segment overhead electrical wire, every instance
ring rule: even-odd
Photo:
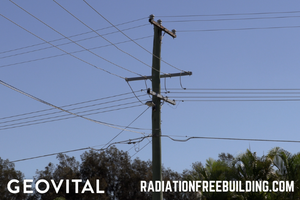
[[[121,143],[126,144],[134,144],[142,142],[144,139],[151,137],[151,134],[147,135],[149,136],[145,136],[137,138],[130,139],[118,142],[115,142],[108,145],[107,147],[99,149],[94,149],[93,147],[93,150],[100,151],[102,151],[106,149],[115,144],[123,144]]]
[[[32,14],[11,0],[8,0],[25,12],[43,24],[49,28],[63,37],[64,37],[69,40],[73,43],[89,52],[98,57],[104,60],[109,63],[114,65],[122,69],[137,75],[141,76],[143,76],[139,74],[117,64],[93,52],[71,39],[66,36],[55,29],[49,25]]]
[[[216,91],[214,90],[227,91],[251,91],[255,90],[262,91],[269,91],[267,90],[274,91],[285,91],[283,90],[290,91],[300,91],[300,88],[187,88],[184,90],[209,90]],[[183,91],[183,89],[181,88],[168,88],[168,90],[179,90]]]
[[[4,85],[5,86],[22,94],[37,101],[60,110],[70,114],[87,120],[95,123],[107,126],[113,128],[122,130],[124,129],[116,126],[111,125],[107,123],[95,120],[82,116],[59,107],[45,101],[27,93],[15,87],[8,84],[1,80],[0,79],[0,84]],[[142,133],[140,132],[134,131],[126,129],[124,130],[136,133]]]
[[[147,144],[142,147],[137,151],[136,150],[136,154],[135,152],[131,157],[133,157],[141,151],[148,145],[152,142],[152,140],[148,140],[150,141],[146,143]]]
[[[200,139],[219,140],[239,141],[245,141],[264,142],[274,142],[293,143],[300,143],[300,141],[296,140],[277,140],[252,138],[235,138],[215,137],[211,137],[191,136],[178,136],[181,137],[185,137],[188,139],[175,139],[172,137],[168,135],[161,135],[161,137],[166,137],[174,141],[179,142],[186,142],[193,139]],[[72,150],[61,152],[49,154],[33,157],[22,159],[11,161],[13,163],[22,161],[35,159],[45,157],[56,155],[62,153],[68,153],[78,151],[86,150],[89,149],[94,150],[96,149],[89,147],[85,147],[87,148],[83,148]],[[118,144],[133,144],[142,142],[145,138],[151,137],[151,135],[150,135],[142,137],[131,139],[123,141],[112,143],[108,146],[104,148],[98,149],[97,148],[98,151],[102,151],[109,148],[111,145]],[[141,151],[144,147],[148,145],[151,141],[149,141],[146,145],[141,148],[137,153]],[[137,154],[135,152],[135,154],[130,157],[132,157]]]
[[[183,140],[177,140],[172,138],[172,137],[164,135],[161,136],[164,137],[168,137],[174,141],[178,141],[183,142],[187,141],[191,139],[209,139],[236,140],[256,141],[278,142],[295,142],[299,143],[300,141],[284,140],[276,140],[258,139],[254,139],[234,138],[227,138],[207,137],[188,137],[187,139]],[[272,100],[268,99],[266,100],[264,99],[260,99],[256,100],[178,100],[181,101],[294,101],[297,99],[270,99]],[[281,90],[279,91],[286,90],[299,90],[297,89],[257,89],[260,90]],[[244,90],[242,89],[220,89],[223,90]],[[258,90],[256,89],[244,89],[248,91],[251,90]],[[252,93],[254,92],[249,92],[245,94],[254,94]],[[234,92],[234,94],[241,94],[238,92]],[[137,151],[133,156],[137,154],[140,151]],[[295,92],[292,94],[298,94],[300,93]],[[219,94],[219,92],[211,92],[214,93]],[[279,94],[274,92],[270,94]],[[225,98],[220,96],[216,98]],[[228,94],[228,92],[224,92],[222,93]],[[171,97],[169,98],[177,98],[175,97],[169,96]],[[143,148],[149,144],[148,142]],[[204,93],[202,92],[194,92],[197,93]],[[260,94],[267,94],[264,92]],[[177,92],[180,93],[186,93],[184,92]],[[213,98],[211,97],[204,97],[207,98]],[[253,96],[249,98],[255,98]],[[272,98],[272,96],[269,96],[269,98]],[[211,90],[209,89],[203,89],[206,90]],[[232,97],[226,97],[229,98],[234,98]],[[128,150],[128,151],[132,149],[133,147]],[[300,99],[296,100],[299,101],[300,101]],[[257,94],[257,93],[253,93],[255,94]],[[247,98],[246,95],[245,98]],[[215,98],[217,97],[212,97]]]
[[[54,0],[54,2],[58,5],[64,10],[68,13],[74,18],[88,28],[102,38],[106,41],[108,42],[120,51],[124,53],[137,60],[143,64],[151,68],[153,67],[149,65],[137,58],[125,51],[121,49],[116,45],[114,44],[110,41],[101,35],[96,31],[81,20],[60,4],[56,1]],[[127,82],[135,97],[143,104],[143,102],[138,98],[130,85],[128,81]],[[141,77],[145,77],[143,75],[139,74]],[[119,32],[119,29],[118,30]]]
[[[300,89],[258,89],[228,89],[220,88],[216,89],[200,88],[188,88],[184,90],[180,89],[174,89],[170,88],[167,93],[169,98],[174,98],[178,101],[300,101]],[[172,93],[177,94],[182,94],[179,96],[173,95]],[[189,96],[184,94],[192,94],[195,96]]]
[[[4,130],[13,128],[22,127],[30,125],[34,125],[49,122],[58,121],[68,119],[76,118],[76,116],[69,116],[69,114],[65,114],[63,115],[62,115],[50,117],[39,119],[28,121],[11,124],[5,125],[0,126],[0,130]],[[126,106],[124,107],[107,110],[103,111],[99,111],[91,113],[83,114],[82,113],[94,111],[102,109],[106,109],[105,108],[101,108],[84,111],[75,113],[75,114],[79,114],[82,116],[88,116],[97,114],[110,112],[115,111],[122,110],[130,108],[134,108],[143,105],[134,105],[134,103],[139,103],[137,102],[130,102],[131,104],[130,106]],[[140,128],[131,128],[134,129],[142,129]],[[127,105],[127,103],[123,104],[122,105]],[[116,105],[118,106],[113,106],[115,107],[120,106],[120,105]],[[111,125],[113,124],[105,123]],[[121,126],[117,125],[119,126],[117,127],[123,127]],[[43,121],[41,122],[38,121]],[[45,120],[47,121],[44,121]]]
[[[55,47],[53,46],[47,46],[49,47],[45,47],[28,51],[18,53],[5,56],[0,57],[0,59],[2,59],[17,56],[35,52],[50,49]],[[96,47],[90,48],[87,49],[92,50],[97,49],[114,45],[121,44],[129,42],[131,42],[131,40],[126,40],[128,41],[123,41],[111,44]],[[100,37],[98,36],[91,36],[91,37],[75,40],[75,42],[80,42],[96,38]],[[146,25],[144,24],[145,25],[141,25],[129,28],[123,29],[123,31],[132,29],[137,28],[138,28]],[[72,42],[67,42],[56,45],[57,46],[62,46],[70,44],[72,44]],[[134,40],[138,40],[153,37],[151,36],[144,36],[146,37],[142,37],[134,39]],[[114,33],[118,33],[118,31],[113,31],[115,32],[106,33],[101,36],[104,36],[109,35]],[[79,50],[69,53],[76,53],[85,51],[84,49],[83,50]],[[48,41],[50,42],[54,41],[52,40],[53,41]],[[65,55],[64,53],[63,55]]]
[[[84,147],[86,148],[82,148],[66,151],[60,152],[48,154],[38,156],[26,158],[16,160],[12,161],[9,162],[14,163],[23,161],[30,160],[31,160],[39,158],[47,157],[57,155],[63,153],[69,153],[73,152],[87,150],[92,148],[88,147]]]
[[[106,97],[96,99],[80,102],[70,104],[62,106],[59,107],[63,108],[77,105],[88,103],[102,100],[106,100],[112,98],[118,97],[126,95],[131,94],[131,92],[126,92],[128,93],[117,94],[119,95],[114,95]],[[57,110],[54,108],[48,108],[50,109],[46,109],[30,112],[21,114],[5,117],[0,118],[0,120],[11,118],[27,115],[34,114],[34,113],[38,113],[52,110]],[[141,92],[140,90],[138,91],[134,91],[137,92]],[[121,98],[120,100],[122,100]]]
[[[56,55],[49,56],[41,58],[34,59],[25,61],[23,61],[15,63],[8,64],[2,65],[0,65],[0,67],[6,67],[15,65],[28,63],[38,61],[47,59],[52,58],[53,58],[66,55],[77,53],[83,52],[86,50],[82,49],[84,50],[79,50],[67,53],[60,54]],[[88,49],[91,50],[92,50],[101,48],[110,46],[112,45],[103,45],[105,46],[101,46],[90,48]],[[152,36],[145,36],[147,37],[143,37],[135,39],[136,40],[143,39],[151,37]],[[123,43],[125,42],[119,42],[119,44]],[[127,42],[129,41],[124,41]]]
[[[173,96],[171,95],[167,97],[172,98],[200,98],[198,99],[207,98],[226,98],[224,99],[231,98],[238,98],[236,99],[245,98],[251,98],[249,99],[256,98],[274,98],[272,99],[279,98],[288,98],[286,99],[293,98],[300,98],[300,96]]]
[[[282,140],[274,140],[256,139],[252,139],[234,138],[226,138],[208,137],[189,137],[185,140],[177,140],[171,137],[166,135],[162,135],[162,137],[167,137],[175,141],[185,142],[192,139],[209,139],[226,140],[238,140],[255,141],[272,142],[295,142],[299,143],[300,141]],[[66,152],[78,151],[87,149],[91,149],[89,146],[88,148],[84,148],[75,150],[67,151]],[[141,150],[146,146],[149,144],[148,142],[142,149],[139,150]],[[22,161],[23,160],[18,160],[14,162]],[[57,155],[55,154],[47,154],[50,155]],[[236,90],[241,90],[239,89],[233,89]],[[227,98],[232,98],[230,97],[224,97]],[[44,156],[38,156],[41,157],[46,157]],[[227,89],[222,89],[225,90],[229,90]],[[244,97],[239,97],[242,98],[246,98]],[[1,84],[3,84],[2,82],[1,80]],[[221,98],[223,97],[219,97],[217,98]],[[255,98],[257,97],[253,97],[251,98]],[[125,129],[128,128],[127,126]],[[120,131],[123,132],[124,130]],[[87,2],[85,0],[83,1]],[[296,11],[299,12],[300,12],[300,11]],[[280,90],[282,89],[277,89]],[[194,98],[196,97],[191,97]],[[267,97],[270,98],[272,97]],[[56,109],[58,108],[53,108]],[[63,153],[65,152],[60,152]],[[34,157],[37,158],[39,157]],[[27,94],[26,96],[28,96]],[[206,98],[208,98],[207,96]],[[75,117],[77,117],[76,115]],[[31,157],[30,159],[32,159]]]
[[[227,18],[211,19],[197,19],[181,20],[168,20],[163,22],[174,22],[178,23],[185,22],[203,22],[220,21],[227,21],[244,20],[252,20],[269,19],[278,19],[295,18],[299,18],[300,16],[276,16],[272,17],[261,17],[245,18],[233,18],[225,19]]]
[[[237,101],[244,102],[242,101],[247,102],[256,102],[263,101],[261,102],[271,101],[276,102],[276,101],[280,102],[280,101],[284,102],[293,101],[300,101],[300,99],[228,99],[230,100],[226,99],[222,99],[221,101],[221,99],[215,100],[217,99],[203,100],[197,100],[193,99],[195,100],[186,99],[182,98],[183,99],[176,99],[176,101],[186,102],[190,101],[191,102],[227,102],[225,101],[230,102],[236,102],[234,101],[239,102]]]
[[[208,32],[213,31],[211,32],[215,31],[217,32],[218,31],[232,31],[249,30],[260,30],[275,29],[279,29],[296,28],[300,28],[300,26],[279,26],[277,27],[254,27],[238,28],[232,28],[226,29],[228,28],[220,29],[208,29],[192,30],[177,30],[177,32]]]
[[[45,123],[58,121],[75,118],[77,116],[69,116],[69,114],[57,115],[51,117],[41,118],[42,117],[61,113],[64,111],[60,111],[49,112],[56,108],[49,108],[51,109],[46,109],[32,112],[15,115],[6,117],[0,118],[0,130],[4,130],[13,128],[17,128],[27,126],[40,124]],[[125,93],[106,97],[72,104],[61,106],[61,108],[73,107],[74,108],[70,108],[67,110],[71,111],[93,107],[106,104],[120,103],[123,101],[130,100],[135,97],[119,98],[125,95],[131,94],[131,92]],[[139,102],[128,102],[120,104],[107,106],[108,107],[102,107],[89,110],[80,111],[75,114],[84,114],[84,116],[92,115],[109,112],[127,109],[136,107],[142,105],[135,105]],[[131,129],[133,129],[148,130],[144,128],[129,127]],[[39,118],[35,120],[25,121],[24,120],[32,119],[34,118]],[[93,102],[97,102],[93,104],[83,105],[82,104],[92,103]],[[146,96],[146,93],[138,96]],[[108,100],[103,102],[98,102],[102,100]],[[134,92],[141,92],[140,90]],[[129,104],[131,106],[125,106]],[[103,111],[97,111],[99,110],[105,110]],[[16,122],[13,125],[12,122]],[[119,127],[125,127],[124,125]],[[80,107],[75,107],[80,105]],[[118,107],[120,108],[113,108]],[[96,111],[98,112],[91,112]],[[147,100],[142,100],[145,101]]]
[[[235,101],[300,101],[300,89],[294,88],[287,88],[283,89],[273,88],[269,89],[263,88],[251,88],[241,89],[233,88],[229,89],[223,88],[188,88],[184,89],[180,88],[167,88],[169,90],[164,93],[168,94],[168,98],[175,98],[176,101]],[[192,94],[196,96],[188,96],[184,94]],[[242,96],[235,96],[240,95]],[[279,96],[272,96],[277,95]],[[144,89],[141,90],[144,91]]]
[[[0,13],[0,17],[1,16],[9,21],[14,24],[31,34],[43,41],[51,45],[67,54],[87,64],[92,66],[105,72],[118,77],[124,79],[126,78],[124,77],[123,77],[114,73],[110,72],[109,71],[92,64],[72,54],[64,50],[49,42],[40,37],[28,30],[23,27],[15,22],[6,17]]]
[[[82,24],[88,28],[99,36],[106,41],[112,45],[118,50],[133,58],[143,64],[151,68],[153,67],[149,65],[141,60],[137,58],[131,54],[121,49],[116,45],[106,38],[100,34],[96,31],[81,20],[77,17],[64,7],[55,0],[53,0],[56,4],[60,6],[62,9],[68,13],[74,18]],[[145,76],[138,74],[139,75],[142,77],[146,77]]]
[[[139,100],[138,101],[142,104],[144,104],[138,97],[135,93],[128,81],[127,82],[127,83],[135,97],[137,97],[135,98]]]
[[[144,139],[150,137],[148,136],[150,135],[138,138],[130,139],[123,141],[111,143],[114,139],[118,137],[124,130],[123,130],[119,133],[107,143],[104,145],[100,145],[103,146],[101,149],[97,149],[101,151],[102,151],[109,148],[111,146],[117,144],[125,143],[130,144],[134,144],[138,142],[142,142]],[[56,155],[62,153],[68,153],[78,151],[86,150],[90,149],[91,150],[95,150],[94,148],[90,147],[86,147],[84,148],[83,148],[72,150],[57,153],[45,154],[47,155],[38,156],[22,159],[17,160],[13,161],[10,161],[13,163],[28,160],[34,159],[51,156]],[[149,109],[147,107],[143,112],[128,125],[125,129],[127,128],[140,117]],[[95,147],[94,145],[93,147]],[[106,146],[108,147],[105,147]]]
[[[89,149],[92,150],[103,151],[113,145],[118,144],[133,144],[142,142],[144,139],[150,137],[150,134],[147,136],[137,138],[125,140],[126,141],[122,141],[111,143],[111,142],[121,134],[124,130],[123,130],[119,133],[107,143],[104,145],[100,145],[103,146],[101,149],[94,149],[93,147],[99,146],[97,145],[92,147],[88,147],[82,148],[66,151],[55,153],[48,154],[44,155],[27,158],[10,161],[13,163],[29,160],[46,157],[53,156],[62,153],[69,153],[78,151],[89,150]],[[148,109],[147,107],[143,112],[130,123],[125,129],[127,128],[134,122],[144,114]],[[151,140],[147,143],[149,144],[151,141]],[[142,150],[141,148],[140,150]]]
[[[215,14],[197,14],[181,15],[165,16],[157,16],[160,17],[166,17],[170,18],[183,17],[196,17],[219,16],[227,16],[244,15],[257,15],[274,14],[287,14],[300,13],[300,11],[296,11],[298,10],[294,11],[288,11],[272,12],[265,12],[249,13],[231,13]]]
[[[1,120],[0,119],[0,124],[1,124],[18,121],[29,119],[51,115],[61,113],[64,111],[55,111],[53,112],[48,113],[44,114],[41,114],[33,116],[20,118],[11,120],[6,120],[8,121],[1,122]],[[108,101],[100,103],[89,105],[87,105],[79,107],[69,109],[67,110],[72,111],[85,108],[93,107],[101,105],[106,104],[123,101],[125,100],[132,99],[132,97],[126,97],[128,98],[119,99],[111,101]],[[84,113],[97,110],[110,108],[117,107],[130,104],[133,103],[137,102],[136,101],[134,102],[128,102],[116,105],[112,105],[110,106],[97,108],[90,110],[81,111],[76,114],[83,113]],[[142,96],[146,96],[144,95],[139,95]],[[66,107],[68,106],[63,106]],[[63,108],[62,106],[61,108]],[[68,114],[67,115],[68,117]]]
[[[126,140],[112,143],[108,146],[105,148],[99,149],[95,149],[91,147],[88,147],[82,148],[66,151],[59,152],[55,153],[48,154],[32,157],[10,161],[12,163],[20,162],[23,161],[36,159],[46,157],[52,156],[63,153],[69,153],[73,152],[86,150],[91,149],[89,150],[103,151],[107,149],[111,146],[117,144],[131,144],[139,142],[141,142],[146,138],[150,136],[145,136],[143,137],[142,137],[131,139]]]
[[[147,108],[140,114],[130,123],[124,128],[127,129],[132,124],[146,112],[149,108],[150,107]],[[104,147],[108,145],[122,133],[125,131],[123,130],[122,130],[108,142],[104,145]],[[145,136],[144,133],[143,135]]]
[[[41,119],[47,121],[35,120],[33,121],[42,121],[40,122],[28,123],[28,122],[25,124],[12,126],[1,128],[0,130],[5,130],[10,129],[23,127],[28,126],[41,124],[51,122],[55,122],[68,119],[76,118],[76,116],[69,116],[71,117],[66,117],[62,118],[54,117],[55,118],[51,120]],[[114,111],[122,110],[131,108],[135,108],[143,105],[138,104],[140,105],[129,106],[121,108],[109,110],[108,111],[104,111],[95,113],[92,113],[84,115],[85,116],[96,114],[104,113]],[[132,127],[128,127],[128,129],[143,130],[148,130],[150,129],[144,128]],[[110,124],[112,123],[106,123],[106,124],[122,128],[126,127],[122,125]],[[138,133],[142,134],[142,132],[135,132]]]
[[[224,92],[215,92],[217,91],[209,92],[205,91],[197,92],[171,92],[169,91],[164,93],[182,94],[248,94],[246,95],[253,94],[300,94],[300,90],[299,92],[241,92],[243,91],[239,92],[230,92],[232,91]]]
[[[153,56],[159,59],[163,62],[172,67],[180,71],[185,72],[185,71],[178,68],[170,64],[163,60],[159,57],[155,55],[151,52],[139,44],[135,41],[133,40],[126,34],[122,31],[116,26],[107,19],[93,7],[88,3],[87,2],[86,0],[83,0],[86,4],[100,16],[111,25],[115,28],[126,37],[132,41],[134,43],[144,50],[149,53]],[[151,68],[153,69],[152,66]],[[155,68],[154,70],[156,70]],[[164,72],[163,74],[165,74]]]
[[[37,46],[45,44],[47,44],[47,42],[42,42],[44,43],[40,43],[27,46],[14,49],[1,52],[0,53],[1,54],[8,53],[13,51],[17,51],[20,50]],[[142,20],[148,18],[146,17],[138,19],[125,22],[115,25],[118,26],[119,26],[130,23]],[[81,33],[69,36],[69,38],[75,37],[87,34],[92,33],[92,31],[88,31],[88,32]],[[137,26],[130,28],[124,29],[121,31],[123,31],[139,27],[144,26],[149,24],[144,24],[142,25]],[[66,38],[62,37],[64,38],[54,39],[56,40],[51,40],[48,42],[56,42],[61,40],[65,40]],[[110,26],[108,27],[102,28],[95,30],[98,31],[108,29],[113,27],[114,26]],[[119,31],[116,31],[109,33],[103,35],[114,34],[112,33],[116,33]]]
[[[161,135],[161,137],[166,137],[174,141],[181,142],[186,142],[192,139],[204,139],[219,140],[223,140],[240,141],[247,141],[264,142],[275,142],[292,143],[300,143],[300,141],[296,140],[285,140],[267,139],[249,138],[235,138],[217,137],[210,137],[192,136],[181,136],[179,137],[184,137],[188,138],[183,140],[177,139],[175,139],[168,135]]]

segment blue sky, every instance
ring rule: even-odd
[[[192,76],[171,79],[161,80],[162,94],[165,95],[165,88],[170,91],[167,95],[177,100],[177,106],[164,104],[162,108],[162,134],[178,139],[186,139],[179,136],[250,138],[282,140],[299,140],[299,102],[297,98],[299,90],[216,90],[209,90],[205,92],[220,92],[216,94],[200,94],[201,90],[189,90],[194,88],[219,89],[299,89],[300,58],[298,54],[300,49],[299,2],[267,1],[155,1],[149,3],[145,1],[87,1],[90,5],[114,25],[126,23],[116,27],[144,48],[139,46],[131,41],[82,1],[58,1],[61,5],[94,30],[102,29],[97,32],[121,49],[137,59],[130,57],[93,32],[82,34],[92,30],[81,23],[52,1],[24,1],[16,0],[15,3],[51,27],[51,29],[9,1],[2,1],[0,8],[1,37],[0,42],[0,80],[36,97],[60,107],[81,102],[87,103],[63,108],[75,112],[95,110],[83,113],[106,111],[101,113],[85,116],[92,119],[125,127],[140,115],[148,107],[137,100],[125,80],[119,77],[135,77],[139,74],[151,76],[152,55],[144,49],[152,52],[153,38],[153,27],[148,21],[148,15],[155,14],[155,20],[161,19],[165,28],[177,30],[177,39],[164,34],[162,46],[162,57],[161,72],[166,73],[179,73],[179,69],[193,72]],[[41,111],[51,107],[1,85],[0,124],[1,137],[0,156],[3,159],[15,160],[87,147],[101,148],[121,131],[79,117],[44,123],[39,123],[60,118],[53,118],[59,115],[73,116],[66,113],[49,114],[54,110]],[[162,159],[164,166],[179,172],[191,168],[191,163],[199,161],[203,162],[210,157],[217,159],[218,154],[222,152],[238,155],[249,147],[260,156],[267,153],[272,147],[279,146],[293,153],[299,152],[299,143],[286,143],[193,139],[186,142],[177,142],[162,137]],[[37,169],[41,170],[50,162],[57,163],[55,156],[16,162],[16,168],[24,173],[26,178],[33,178]],[[150,141],[146,139],[138,145],[120,144],[116,147],[129,153],[134,158],[139,157],[143,160],[151,159],[151,144],[133,155]],[[144,134],[151,134],[151,110],[149,109],[130,126],[144,129],[131,129]],[[129,83],[142,102],[150,100],[144,89],[151,86],[151,82],[138,81]],[[190,96],[200,96],[204,99],[233,99],[232,96],[243,96],[237,99],[270,99],[274,101],[178,101]],[[123,131],[113,142],[144,136],[139,133]],[[67,153],[79,160],[83,151]],[[228,94],[223,92],[241,92],[237,94]],[[273,96],[265,98],[254,98],[258,96]],[[120,94],[124,95],[111,98],[106,98]],[[182,90],[180,83],[188,90]],[[295,101],[288,101],[291,95]],[[101,69],[116,74],[111,75]],[[244,92],[257,92],[248,95]],[[15,22],[8,21],[3,16]],[[115,64],[108,63],[103,58]],[[194,94],[186,92],[199,92]]]

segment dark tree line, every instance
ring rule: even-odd
[[[44,179],[50,183],[53,179],[57,185],[62,180],[68,180],[79,179],[83,181],[78,183],[79,190],[76,194],[75,187],[75,183],[70,181],[68,194],[65,182],[62,184],[58,194],[50,184],[50,188],[47,193],[42,194],[34,190],[33,194],[24,194],[22,191],[22,181],[24,177],[22,173],[14,169],[14,164],[0,158],[0,199],[5,200],[108,200],[150,200],[152,195],[151,192],[140,192],[140,181],[144,180],[148,182],[152,180],[152,167],[150,161],[143,161],[138,158],[132,160],[127,152],[121,151],[114,147],[101,152],[92,151],[86,152],[81,155],[81,163],[72,157],[62,154],[57,155],[58,164],[49,163],[44,170],[38,170],[34,179],[36,181]],[[186,170],[181,173],[176,172],[170,169],[163,168],[163,179],[165,182],[174,180],[178,181],[187,180],[193,181],[198,180],[205,181],[213,180],[240,181],[257,181],[264,180],[269,182],[282,180],[286,181],[294,181],[294,192],[204,192],[164,192],[164,200],[186,200],[190,199],[215,200],[226,200],[230,199],[251,200],[269,199],[274,200],[279,199],[300,199],[299,183],[300,173],[300,153],[295,154],[291,154],[283,149],[276,147],[270,151],[266,156],[258,157],[255,152],[248,151],[235,157],[230,154],[221,153],[216,161],[211,158],[207,159],[205,164],[198,162],[192,164],[192,169]],[[13,184],[13,186],[20,186],[21,192],[17,194],[12,194],[6,189],[7,182],[12,179],[16,179],[20,180],[20,184]],[[97,188],[98,183],[101,190],[105,190],[103,194],[98,194],[89,192],[81,193],[86,185],[87,179],[93,189]],[[41,190],[46,189],[46,184],[42,183],[38,185]]]

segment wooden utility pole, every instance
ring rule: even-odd
[[[152,105],[152,160],[153,182],[154,185],[156,181],[162,181],[162,167],[161,144],[161,100],[165,101],[174,105],[175,105],[175,101],[169,100],[168,98],[164,97],[159,93],[161,92],[160,79],[162,77],[172,77],[179,76],[192,75],[192,72],[185,72],[169,74],[160,75],[161,48],[162,36],[162,31],[168,34],[174,38],[176,37],[175,30],[170,31],[161,25],[161,19],[156,22],[154,20],[154,15],[150,15],[149,22],[154,25],[154,36],[153,47],[152,70],[152,76],[137,77],[129,78],[125,78],[126,81],[132,81],[141,80],[152,79],[152,91],[148,88],[147,93],[152,95],[152,101],[150,105]],[[152,200],[163,200],[162,192],[153,192]]]
[[[152,110],[152,162],[153,180],[153,184],[157,181],[162,181],[162,171],[161,164],[162,160],[161,155],[161,99],[153,95],[152,97],[152,101],[155,105]],[[159,27],[154,25],[154,35],[153,48],[152,71],[152,89],[155,93],[160,94],[161,87],[160,86],[160,65],[161,49],[162,33],[162,29]],[[163,198],[162,192],[154,192],[152,196],[152,200],[162,200]]]

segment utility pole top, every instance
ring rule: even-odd
[[[152,13],[149,17],[149,22],[155,26],[159,27],[161,29],[166,33],[173,37],[174,38],[176,38],[176,30],[174,29],[171,31],[166,28],[160,24],[162,24],[162,21],[159,19],[156,23],[154,20],[154,16]]]

